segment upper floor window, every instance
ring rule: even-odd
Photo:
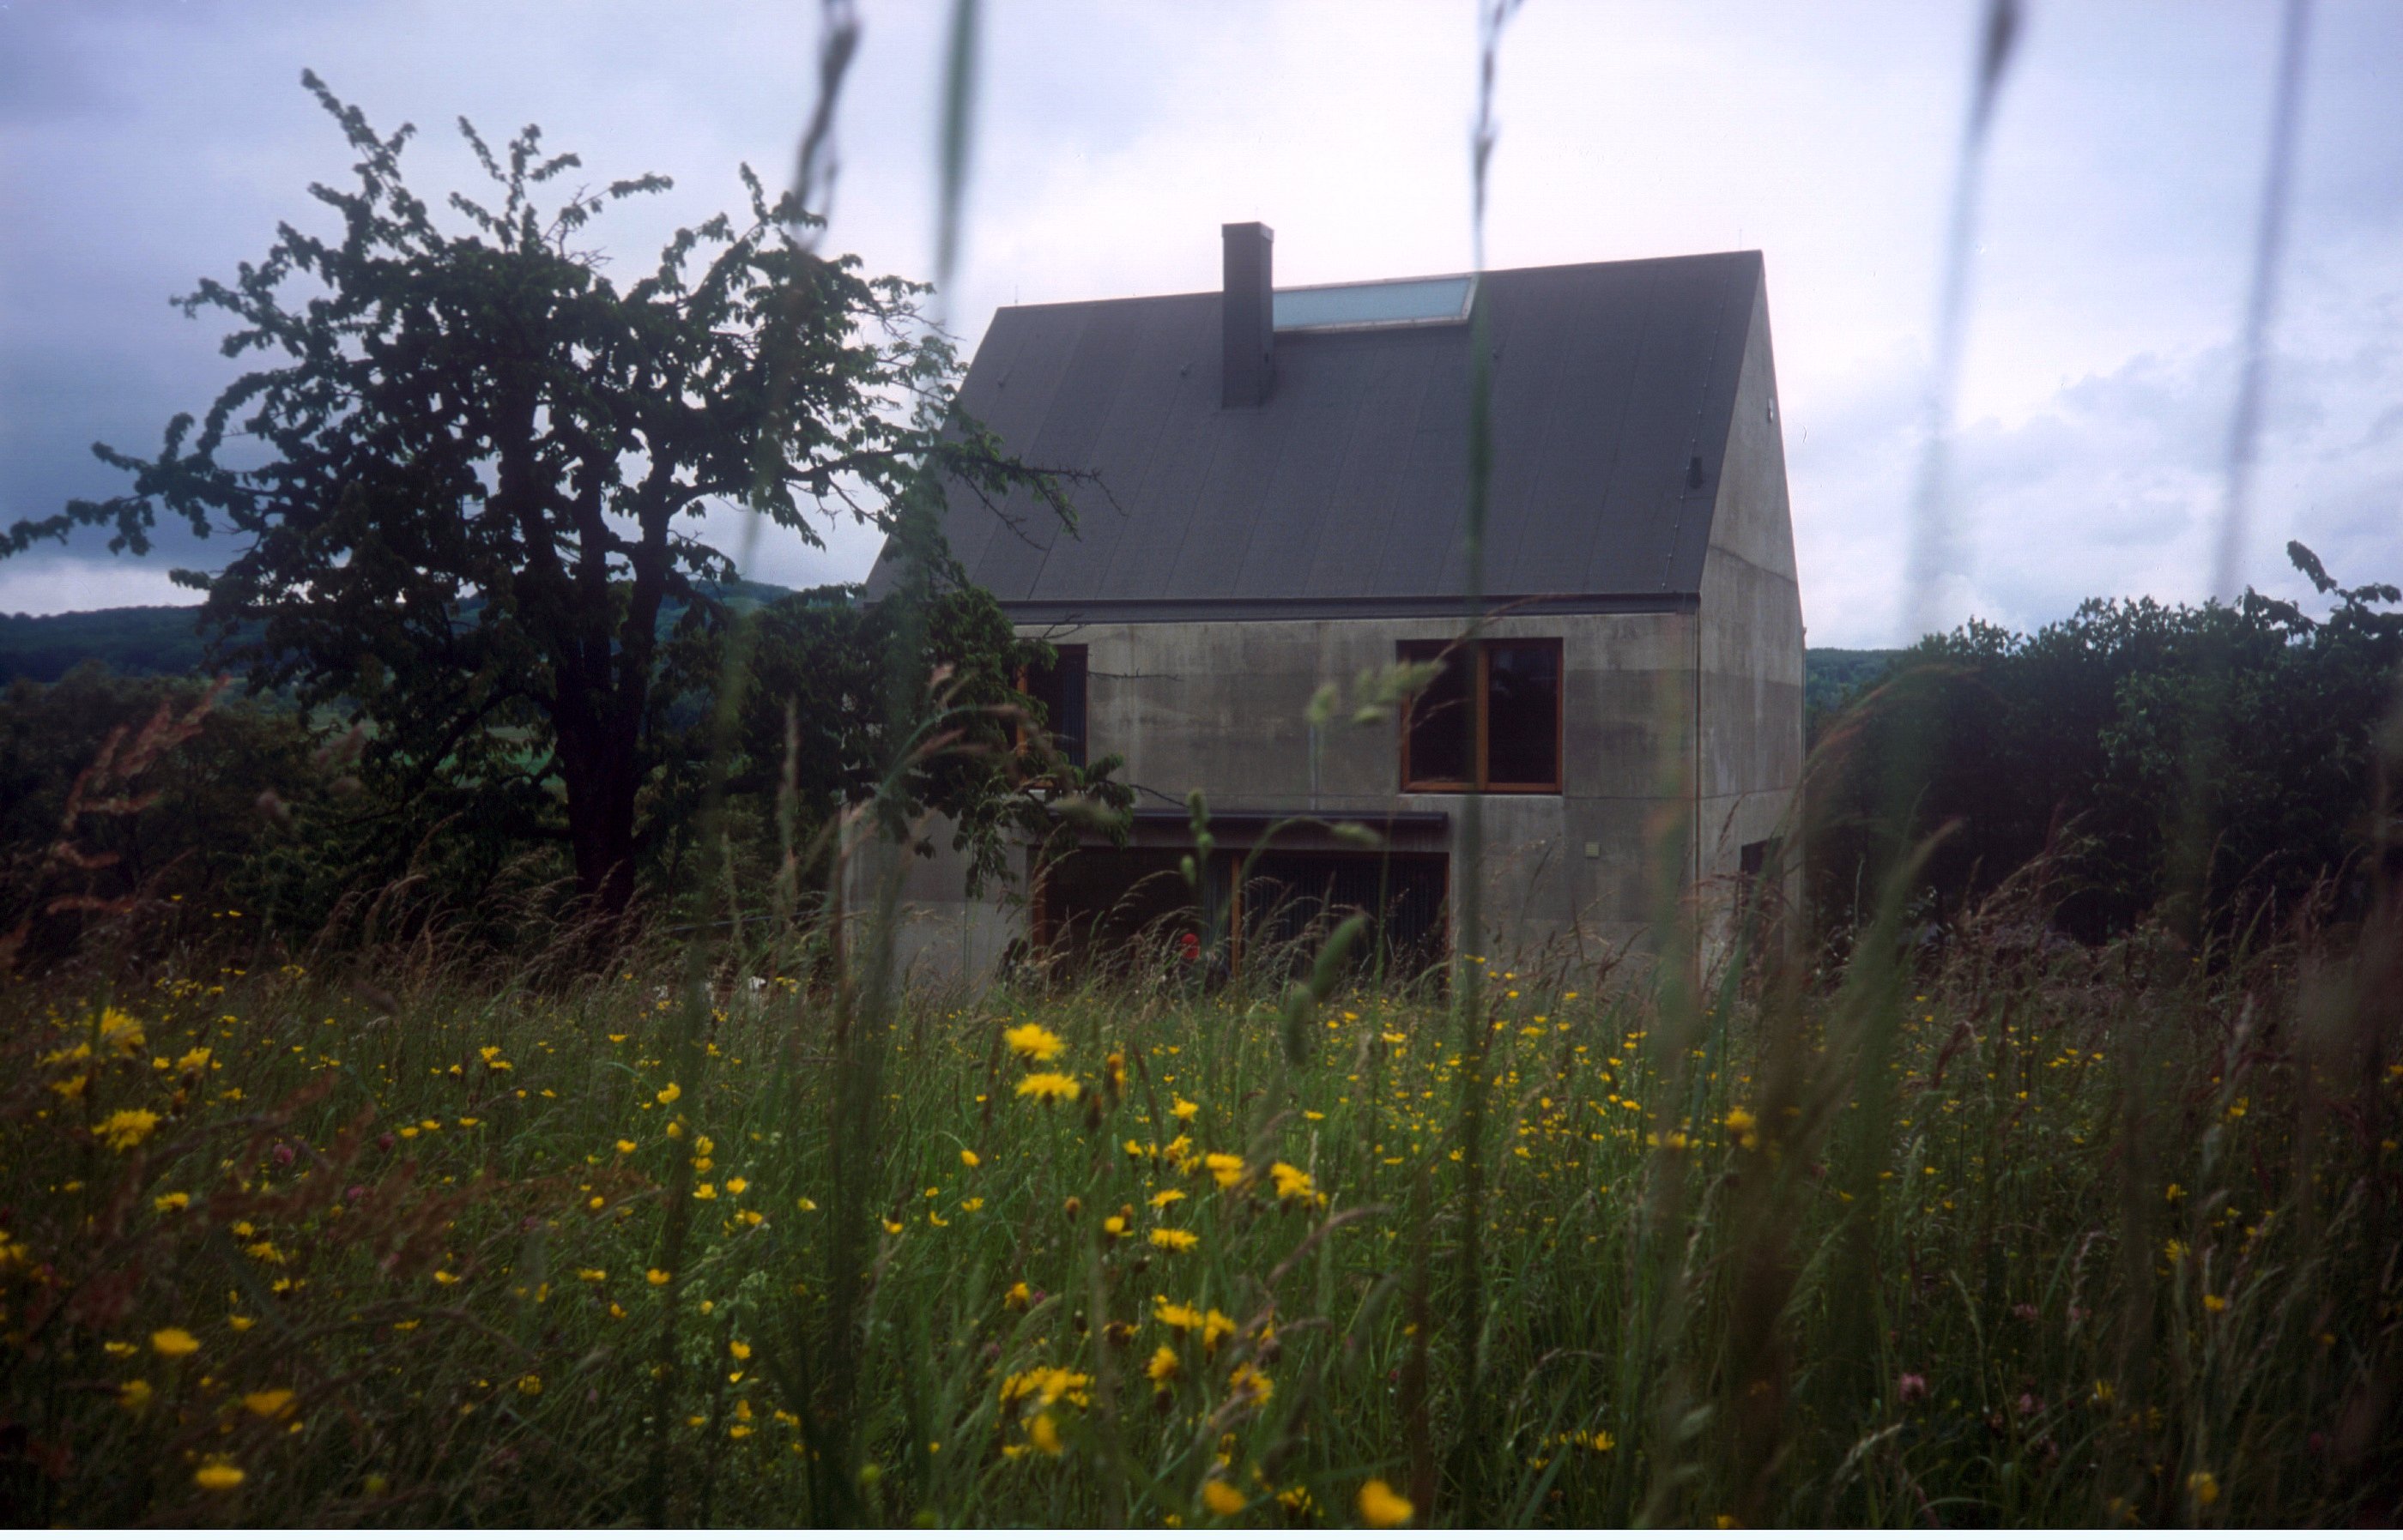
[[[1489,639],[1473,653],[1460,641],[1401,642],[1397,647],[1402,661],[1438,664],[1441,671],[1429,687],[1407,701],[1402,740],[1401,784],[1404,790],[1555,793],[1561,791],[1562,643],[1556,639]],[[1474,702],[1483,702],[1481,720],[1471,722]]]
[[[1049,668],[1035,666],[1028,668],[1021,688],[1041,707],[1046,728],[1057,747],[1071,763],[1083,768],[1087,762],[1087,648],[1083,645],[1057,645],[1055,661]]]

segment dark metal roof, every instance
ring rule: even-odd
[[[965,491],[951,495],[946,534],[967,573],[1020,620],[1444,614],[1463,594],[1471,329],[1465,325],[1276,334],[1271,398],[1257,409],[1220,407],[1220,296],[1207,293],[999,310],[964,382],[962,407],[1029,464],[1097,471],[1102,486],[1077,490],[1078,526],[1068,531],[1029,493],[1013,494],[999,516]],[[1493,436],[1485,590],[1493,601],[1554,611],[1688,608],[1698,591],[1739,369],[1763,269],[1757,251],[1488,272],[1479,282],[1489,322]],[[882,591],[890,569],[881,558],[868,593]]]

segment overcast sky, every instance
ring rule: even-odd
[[[810,99],[816,10],[802,4],[118,3],[0,0],[0,523],[122,488],[89,443],[152,453],[170,414],[201,409],[231,374],[212,319],[186,320],[166,299],[264,253],[278,219],[329,224],[305,186],[345,180],[350,155],[297,78],[311,66],[380,127],[420,125],[408,160],[421,193],[473,185],[452,122],[464,113],[494,141],[533,120],[600,181],[653,170],[676,179],[673,194],[618,206],[597,234],[632,269],[676,226],[739,204],[738,161],[782,182]],[[1977,24],[1976,5],[1529,1],[1505,41],[1487,261],[1498,268],[1755,247],[1765,252],[1806,615],[1813,645],[1896,643],[1942,228]],[[2033,628],[2095,594],[2200,600],[2207,588],[2271,92],[2279,10],[2270,0],[2035,0],[1994,129],[1956,419],[1953,489],[1964,536],[1938,613]],[[1221,221],[1260,218],[1275,228],[1281,284],[1463,271],[1470,262],[1466,152],[1477,43],[1471,0],[1180,5],[990,2],[967,239],[949,324],[972,347],[998,305],[1215,288]],[[2403,4],[2322,0],[2313,15],[2298,172],[2245,580],[2300,597],[2281,548],[2300,537],[2344,580],[2403,580]],[[866,43],[843,102],[831,243],[876,270],[924,277],[931,267],[933,130],[944,6],[863,0]],[[0,613],[189,600],[164,568],[219,565],[225,548],[174,535],[149,562],[109,557],[97,538],[0,562]],[[771,530],[749,575],[796,585],[864,576],[874,540],[843,529],[820,551]]]

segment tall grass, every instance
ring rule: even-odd
[[[1681,1025],[1650,989],[1603,998],[1493,972],[1478,1049],[1445,1001],[1341,992],[1313,1010],[1298,1064],[1273,992],[1110,985],[854,1020],[884,1047],[880,1143],[844,1149],[834,998],[803,986],[806,936],[715,963],[688,1053],[678,959],[663,953],[563,993],[439,965],[339,976],[186,958],[0,992],[11,1087],[4,1102],[6,1505],[20,1522],[1139,1522],[1354,1516],[1368,1481],[1410,1491],[1414,1450],[1471,1450],[1475,1478],[1439,1459],[1426,1510],[1452,1522],[2340,1522],[2393,1518],[2403,1447],[2396,1418],[2403,1066],[2390,950],[2304,936],[2200,961],[2156,933],[2092,950],[2048,936],[2026,887],[1969,917],[1944,955],[1911,959],[1891,1036],[1861,1034],[1845,979],[1772,966],[1717,976]],[[839,1283],[825,1215],[841,1180],[869,1195],[847,1372],[814,1359]],[[1479,1061],[1493,1105],[1476,1151],[1458,1145],[1452,1103]],[[1850,1104],[1847,1052],[1885,1054],[1891,1106]],[[1483,1229],[1478,1277],[1440,1265],[1474,1212]]]

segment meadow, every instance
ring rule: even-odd
[[[971,997],[913,994],[877,1022],[827,978],[809,936],[703,950],[660,944],[597,974],[391,955],[315,966],[205,945],[2,985],[0,1511],[21,1524],[2313,1524],[2393,1520],[2403,1462],[2396,1396],[2403,1311],[2403,1071],[2389,947],[2311,932],[2198,956],[2152,930],[2093,948],[2047,934],[2023,886],[1963,917],[1938,950],[1864,936],[1848,969],[1799,955],[1691,975],[1469,976],[1456,992],[1338,986],[1321,998],[1267,978],[1204,989],[1176,969]]]

